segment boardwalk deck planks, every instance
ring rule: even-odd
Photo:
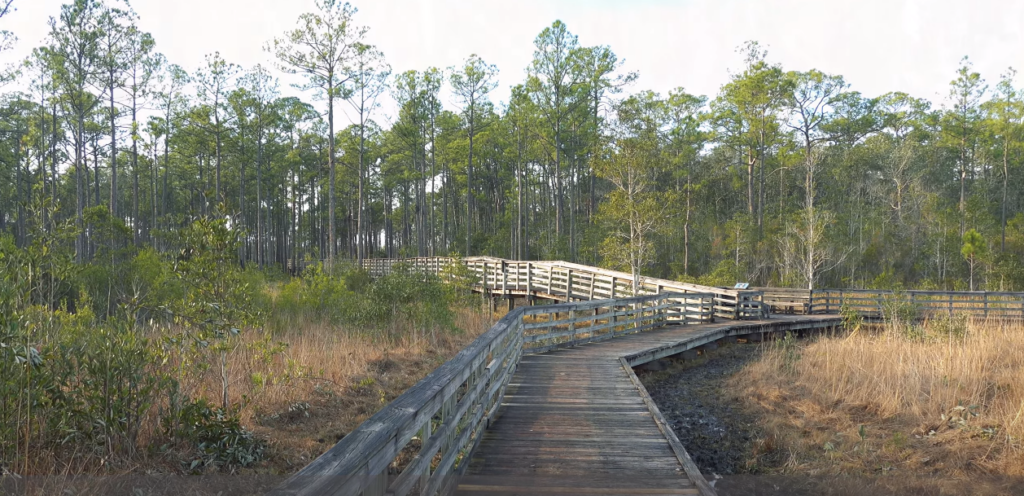
[[[339,495],[474,494],[716,494],[689,458],[630,367],[704,346],[721,339],[836,326],[841,320],[835,316],[795,316],[766,319],[760,291],[735,291],[647,279],[637,297],[612,299],[632,292],[631,278],[621,273],[560,262],[516,262],[480,257],[466,262],[477,275],[476,290],[498,297],[544,296],[575,303],[523,307],[510,311],[497,324],[271,493],[279,495],[335,494]],[[448,259],[411,259],[414,269],[442,275]],[[393,260],[366,260],[365,267],[377,276],[394,268]]]

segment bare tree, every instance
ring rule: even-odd
[[[815,208],[814,201],[815,173],[820,166],[823,150],[817,149],[806,155],[804,166],[806,170],[805,181],[806,194],[803,208],[795,221],[788,224],[786,233],[780,240],[780,263],[788,273],[797,272],[809,290],[813,290],[816,279],[823,273],[830,271],[843,263],[850,250],[840,251],[830,244],[826,234],[826,229],[836,219],[833,213]]]

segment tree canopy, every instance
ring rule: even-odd
[[[900,92],[862,96],[841,76],[810,68],[784,68],[755,40],[737,48],[743,63],[716,95],[694,95],[679,87],[664,95],[637,87],[638,75],[607,46],[590,46],[557,20],[533,39],[533,58],[519,82],[473,53],[455,68],[391,68],[384,53],[367,42],[369,30],[352,4],[322,0],[291,29],[268,43],[265,64],[239,68],[212,48],[205,61],[170,61],[160,54],[160,42],[141,30],[129,4],[114,0],[73,0],[52,15],[49,36],[8,79],[18,78],[0,97],[0,231],[24,247],[58,223],[75,223],[75,260],[85,264],[108,248],[149,246],[170,253],[180,246],[182,230],[197,218],[218,213],[239,233],[238,263],[289,268],[308,260],[462,254],[570,261],[628,268],[637,274],[691,280],[715,285],[869,286],[877,279],[894,277],[910,287],[1024,290],[1024,96],[1010,68],[991,87],[966,57],[950,72],[949,96],[933,102]],[[282,96],[277,77],[281,72],[302,76],[303,97]],[[490,100],[500,77],[513,88],[508,103]],[[379,102],[393,97],[398,113],[385,120]],[[99,221],[124,226],[125,236],[107,236]],[[349,108],[352,125],[336,125],[337,106]],[[0,31],[0,51],[15,43],[14,32]],[[33,213],[52,203],[55,218],[43,220]],[[202,66],[191,74],[175,63]],[[0,1],[0,18],[12,4]]]

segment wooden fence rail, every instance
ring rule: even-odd
[[[448,494],[468,465],[470,456],[500,405],[508,384],[523,353],[536,353],[608,339],[672,324],[709,322],[711,318],[714,295],[697,293],[666,293],[643,296],[524,307],[509,312],[499,322],[451,359],[408,390],[271,493],[275,495],[357,495],[372,496],[417,494],[422,495]],[[488,277],[503,275],[496,271]]]
[[[632,274],[559,261],[516,261],[490,257],[471,257],[460,260],[474,277],[473,285],[476,289],[498,296],[510,297],[523,296],[536,296],[565,301],[607,299],[656,294],[668,292],[710,294],[712,299],[711,313],[713,318],[741,320],[767,318],[767,307],[762,302],[762,292],[758,290],[735,290],[704,286],[654,278],[641,278],[637,293],[633,295]],[[443,276],[449,266],[458,259],[443,257],[422,257],[403,259],[368,259],[363,261],[363,268],[374,276],[380,276],[399,264],[405,264],[414,270]]]
[[[919,317],[951,316],[957,314],[983,318],[1024,319],[1024,292],[980,292],[909,290],[904,291],[839,289],[803,290],[779,288],[763,288],[763,301],[776,313],[824,314],[835,314],[845,307],[867,317],[882,318],[898,308],[908,312],[913,312]]]

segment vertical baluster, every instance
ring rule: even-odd
[[[532,264],[528,262],[526,265],[526,269],[527,273],[526,278],[526,291],[529,297],[532,298],[533,287],[532,286],[532,275],[533,271]]]
[[[577,338],[576,333],[576,324],[575,322],[576,312],[575,308],[569,310],[568,317],[570,321],[569,324],[570,339],[573,347],[574,345],[575,347]]]
[[[573,276],[572,269],[567,269],[567,276],[566,299],[567,302],[573,302],[572,296],[573,286]]]
[[[432,435],[432,418],[428,418],[421,430],[420,437],[421,435],[421,447],[426,445]],[[429,464],[420,476],[420,480],[419,484],[420,488],[425,488],[429,482],[430,472]]]
[[[503,260],[501,263],[502,275],[502,293],[507,295],[508,289],[508,267],[507,262]]]

